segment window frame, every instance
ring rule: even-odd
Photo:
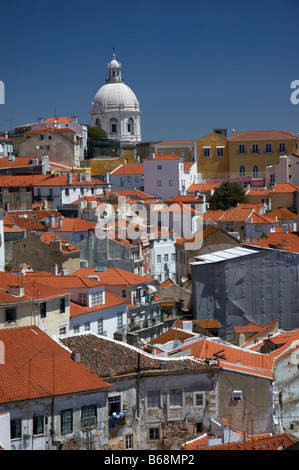
[[[89,405],[81,407],[81,429],[96,427],[97,423],[97,406],[96,404],[94,405]],[[86,426],[85,421],[89,422]]]

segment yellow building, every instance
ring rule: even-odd
[[[222,179],[229,178],[229,155],[228,140],[226,134],[226,129],[216,130],[204,136],[196,141],[197,166],[197,170],[202,176],[202,180],[217,179]]]
[[[154,153],[157,154],[174,155],[183,158],[187,162],[192,162],[196,161],[196,140],[185,140],[181,141],[163,141],[155,144],[154,149]]]
[[[278,163],[281,155],[289,155],[296,151],[296,147],[297,137],[290,131],[283,131],[276,130],[272,131],[260,131],[232,132],[232,136],[228,140],[230,178],[252,175],[253,178],[264,178],[266,165],[274,165]]]

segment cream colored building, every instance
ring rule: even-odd
[[[70,306],[70,294],[61,288],[54,288],[35,281],[19,276],[5,272],[0,273],[1,290],[0,293],[0,328],[10,328],[16,326],[37,326],[46,333],[50,335],[56,335],[67,334],[69,330]]]

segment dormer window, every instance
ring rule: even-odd
[[[97,292],[92,294],[91,299],[92,306],[99,305],[103,303],[103,292]]]

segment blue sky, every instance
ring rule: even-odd
[[[107,3],[101,0],[31,1],[1,0],[0,63],[0,79],[5,83],[5,104],[0,105],[0,130],[8,130],[17,125],[33,122],[39,117],[46,118],[55,114],[70,116],[76,115],[82,124],[89,124],[91,103],[98,89],[106,82],[108,62],[112,59],[112,47],[116,47],[116,58],[122,63],[122,77],[135,93],[141,106],[141,131],[143,140],[197,139],[219,126],[240,131],[274,129],[299,131],[299,105],[293,105],[290,100],[292,80],[299,80],[298,0],[184,0],[116,0]]]

